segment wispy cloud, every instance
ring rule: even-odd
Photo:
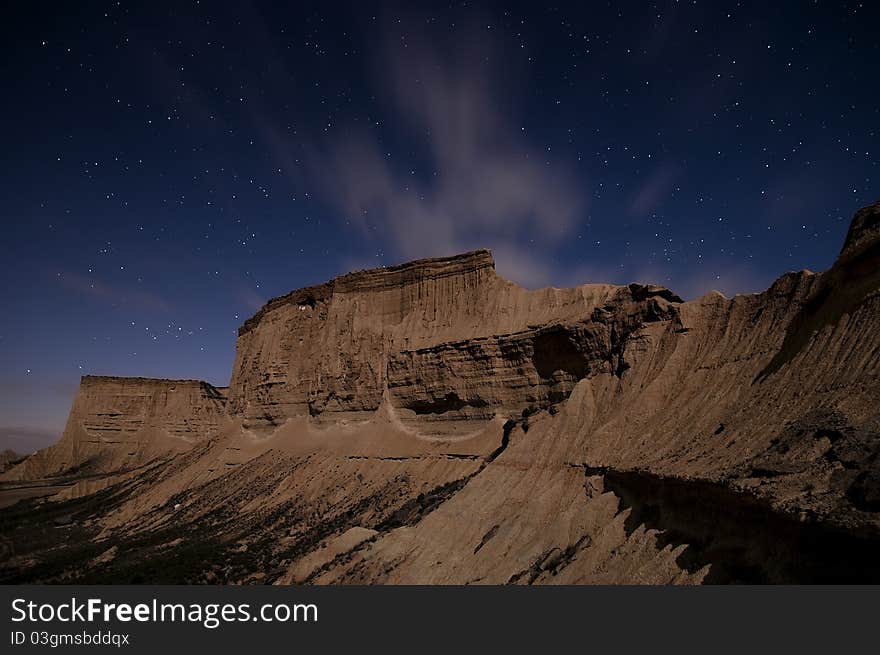
[[[115,306],[126,304],[135,306],[145,310],[166,312],[170,310],[170,303],[157,294],[139,289],[130,288],[103,283],[94,279],[90,279],[78,274],[69,272],[63,272],[55,276],[58,282],[65,288],[80,295],[96,299]]]
[[[635,217],[644,218],[657,208],[667,197],[679,174],[679,167],[667,163],[659,166],[645,178],[637,189],[631,201],[629,211]]]
[[[250,310],[255,311],[259,309],[265,304],[268,299],[255,291],[252,284],[248,284],[245,280],[234,282],[231,286],[231,294],[239,304]]]
[[[309,145],[306,160],[312,179],[332,207],[369,234],[390,240],[396,253],[407,258],[445,254],[477,247],[494,248],[500,272],[528,286],[544,284],[553,278],[553,252],[583,217],[586,201],[583,182],[577,180],[571,165],[559,159],[548,163],[550,155],[543,146],[528,142],[510,89],[501,84],[505,62],[485,32],[456,40],[457,49],[447,52],[413,39],[403,51],[397,38],[385,39],[399,49],[378,52],[374,85],[378,97],[387,101],[392,118],[408,130],[413,142],[426,145],[422,156],[396,155],[382,140],[381,128],[340,129],[337,135]]]

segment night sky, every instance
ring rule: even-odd
[[[2,22],[2,124],[0,384],[0,445],[26,452],[57,439],[82,373],[201,378],[221,386],[229,382],[237,327],[270,297],[353,270],[482,247],[493,248],[500,273],[528,287],[596,282],[655,281],[691,299],[713,288],[730,294],[761,290],[786,270],[823,270],[832,264],[854,210],[880,197],[879,8],[875,3],[705,2],[441,5],[416,11],[406,5],[182,2],[8,3]]]

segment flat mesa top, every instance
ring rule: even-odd
[[[347,293],[392,287],[406,282],[429,278],[436,278],[489,268],[494,269],[495,263],[490,249],[479,249],[450,256],[419,259],[393,266],[372,268],[349,273],[335,277],[325,283],[301,288],[271,299],[239,328],[239,336],[245,334],[254,328],[265,314],[278,307],[289,304],[314,304],[319,301],[328,299],[334,292]]]
[[[195,379],[178,379],[156,378],[121,376],[97,375],[88,374],[81,377],[81,384],[85,385],[90,384],[111,383],[118,382],[123,383],[161,385],[177,384],[180,385],[206,385],[218,389],[222,389],[225,387],[215,387],[206,381]]]

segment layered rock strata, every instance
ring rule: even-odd
[[[419,415],[429,422],[492,418],[497,413],[508,413],[563,400],[577,381],[591,372],[623,366],[618,353],[627,334],[646,321],[669,320],[673,315],[672,305],[681,300],[662,287],[590,285],[575,288],[528,291],[496,275],[490,252],[477,251],[451,258],[423,260],[401,266],[346,275],[319,286],[302,289],[271,301],[240,329],[229,399],[230,412],[243,417],[245,428],[265,435],[291,417],[308,415],[328,422],[366,418],[379,408],[387,389],[392,404],[407,419]]]
[[[97,376],[88,375],[83,377],[73,403],[65,429],[58,443],[37,453],[5,475],[5,479],[29,479],[67,474],[95,475],[136,467],[154,458],[187,450],[195,443],[215,436],[225,418],[226,391],[199,380],[170,380]]]
[[[714,291],[687,303],[663,287],[598,285],[528,291],[497,276],[488,250],[355,273],[272,300],[241,328],[228,399],[205,383],[89,381],[94,390],[77,398],[63,441],[12,469],[20,478],[66,471],[87,461],[89,470],[120,472],[64,493],[40,511],[86,520],[102,550],[33,550],[0,567],[0,580],[372,583],[512,583],[880,582],[880,232],[880,203],[858,211],[836,263],[825,273],[786,272],[764,292],[727,298]],[[3,524],[15,549],[27,549],[29,529],[11,518]],[[112,560],[102,554],[119,544]]]

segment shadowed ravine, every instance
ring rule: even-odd
[[[630,510],[625,529],[630,533],[640,527],[658,530],[657,547],[687,545],[676,561],[692,573],[710,564],[709,572],[703,582],[711,584],[829,584],[880,583],[880,562],[877,557],[880,547],[880,537],[849,534],[841,529],[773,511],[767,504],[749,495],[731,490],[720,484],[694,480],[672,479],[637,471],[618,471],[584,466],[585,476],[602,475],[606,489],[619,496],[621,511]]]

